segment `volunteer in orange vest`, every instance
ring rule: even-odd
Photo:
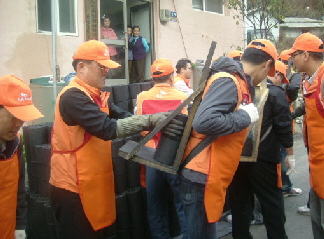
[[[174,84],[173,82],[174,87],[183,92],[187,94],[187,96],[191,95],[193,91],[192,87],[190,85],[190,79],[192,75],[192,64],[190,60],[185,58],[182,58],[177,62],[176,67],[176,72],[177,74],[174,79]]]
[[[170,196],[173,196],[174,206],[177,212],[181,229],[182,237],[187,239],[187,225],[179,192],[179,184],[180,184],[178,176],[167,173],[151,167],[146,167],[146,183],[147,201],[148,219],[152,238],[159,239],[157,238],[165,239],[170,238],[169,225],[169,204]],[[174,69],[170,60],[163,58],[154,61],[151,67],[151,75],[155,86],[149,90],[141,92],[137,98],[137,114],[142,115],[163,112],[168,112],[177,108],[187,97],[187,95],[172,86],[174,75]],[[158,145],[160,137],[156,135],[153,145],[154,149]],[[183,108],[182,114],[187,114],[187,108]],[[172,193],[169,192],[171,188]]]
[[[15,76],[10,75],[0,77],[0,239],[25,239],[26,235],[25,231],[27,216],[25,184],[25,166],[22,145],[18,132],[25,121],[31,121],[43,117],[43,116],[32,103],[32,93],[29,87],[21,80]]]
[[[248,85],[245,79],[242,69],[235,60],[227,57],[220,57],[211,64],[211,73],[204,91],[203,98],[199,106],[193,122],[193,129],[185,153],[185,158],[191,151],[197,145],[205,139],[212,139],[212,143],[204,149],[189,162],[181,172],[181,194],[188,223],[188,237],[191,239],[199,239],[203,238],[208,239],[217,238],[216,233],[216,223],[221,217],[225,200],[226,190],[231,181],[237,167],[244,142],[247,132],[247,127],[253,122],[258,121],[258,114],[257,109],[251,101]],[[258,74],[253,76],[253,80],[256,84],[265,77],[270,66],[270,64],[262,68],[258,66]],[[217,135],[217,139],[213,139]]]
[[[324,210],[324,182],[323,178],[324,170],[324,104],[323,92],[324,68],[323,57],[324,53],[323,41],[315,35],[310,33],[305,33],[297,37],[290,51],[293,63],[299,72],[303,72],[302,79],[302,91],[305,103],[306,114],[304,116],[304,133],[305,141],[309,150],[310,184],[311,184],[310,199],[310,213],[314,238],[324,238],[324,220],[323,216]]]
[[[110,68],[116,68],[121,66],[110,59],[108,47],[103,43],[95,40],[91,40],[80,44],[73,56],[73,66],[76,71],[76,77],[62,90],[57,99],[52,137],[51,176],[50,180],[51,188],[51,202],[60,228],[61,238],[72,239],[81,238],[90,239],[99,237],[102,229],[113,224],[116,218],[114,182],[111,154],[111,139],[122,138],[146,130],[151,130],[167,117],[162,114],[132,116],[113,104],[107,101],[109,93],[100,91],[105,85],[105,78]],[[166,128],[167,131],[173,125],[169,124]]]
[[[234,239],[253,238],[249,231],[253,213],[254,194],[261,206],[263,218],[263,222],[266,228],[268,238],[278,238],[282,239],[287,238],[284,225],[286,221],[284,211],[283,195],[281,189],[281,160],[280,150],[282,146],[287,152],[288,156],[283,157],[286,165],[287,163],[287,175],[293,171],[295,162],[293,152],[293,136],[291,124],[291,116],[287,99],[284,91],[282,87],[275,85],[272,81],[276,82],[281,81],[286,68],[282,62],[276,61],[277,57],[277,52],[275,47],[270,41],[264,40],[263,44],[256,44],[255,48],[251,48],[249,44],[242,56],[242,63],[247,62],[263,64],[270,62],[274,67],[269,72],[268,79],[259,86],[255,86],[256,97],[260,97],[260,92],[265,102],[260,114],[260,125],[256,125],[260,131],[260,135],[252,139],[257,143],[253,152],[255,156],[252,162],[240,162],[229,189],[229,193],[232,217],[232,235]],[[267,43],[269,47],[268,51],[264,46]],[[245,149],[243,157],[248,155]]]

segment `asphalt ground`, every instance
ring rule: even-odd
[[[286,231],[288,238],[293,239],[309,239],[313,238],[310,218],[309,216],[301,215],[296,211],[298,207],[306,205],[308,198],[309,191],[310,187],[309,182],[309,169],[306,149],[304,146],[302,134],[299,133],[294,135],[294,153],[296,161],[296,166],[294,172],[290,175],[290,179],[293,183],[293,187],[301,188],[303,191],[302,195],[284,198],[285,206],[286,223],[285,225]],[[251,225],[250,231],[254,239],[267,239],[266,230],[264,225]],[[221,238],[222,239],[232,239],[231,233]]]

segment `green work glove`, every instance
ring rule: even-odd
[[[169,113],[156,113],[158,114],[141,115],[137,115],[130,117],[122,119],[117,120],[117,127],[116,132],[117,138],[122,138],[133,135],[142,131],[149,131],[153,130],[156,126],[166,119]],[[182,124],[180,121],[173,119],[170,123],[161,130],[163,133],[172,136],[176,135],[181,134],[181,130],[183,129]]]

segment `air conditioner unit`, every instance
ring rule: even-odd
[[[162,22],[166,22],[170,20],[170,10],[166,9],[160,9],[160,21]]]

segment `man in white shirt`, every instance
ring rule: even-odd
[[[190,86],[190,80],[192,73],[192,65],[190,60],[185,58],[182,58],[177,62],[176,67],[176,71],[177,75],[174,79],[174,87],[183,92],[187,94],[187,96],[191,95],[193,91],[193,90]]]

